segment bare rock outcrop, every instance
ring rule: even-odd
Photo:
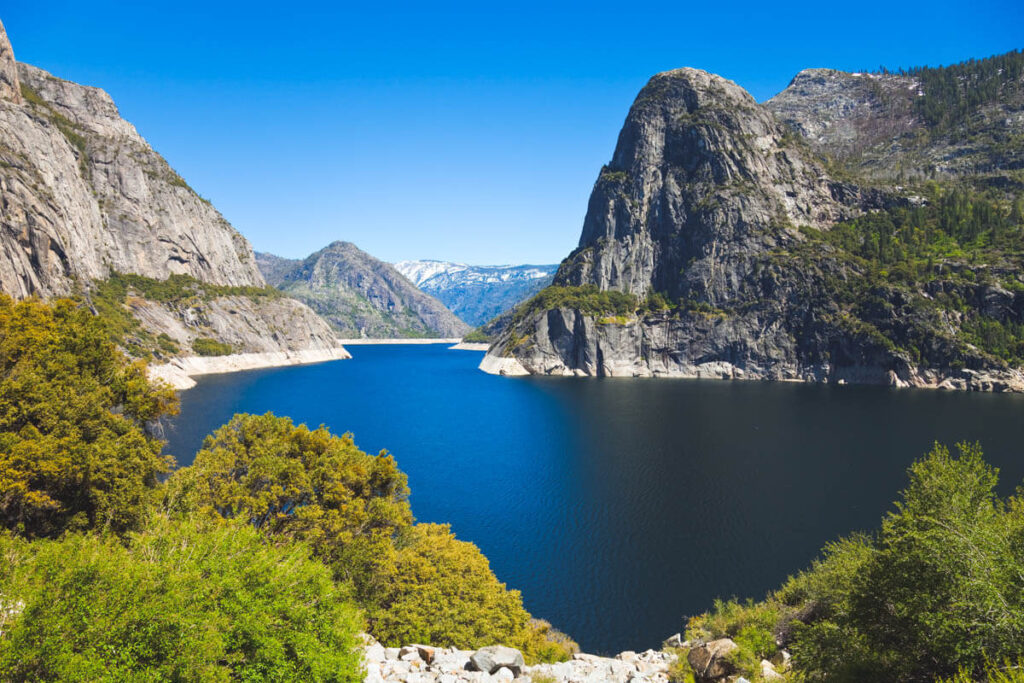
[[[20,86],[18,80],[17,65],[11,45],[2,22],[0,22],[0,99],[17,103],[21,102]]]
[[[26,95],[24,101],[0,100],[0,188],[4,199],[0,214],[0,288],[16,296],[68,294],[76,284],[106,277],[111,270],[162,279],[174,274],[187,274],[207,283],[261,286],[263,281],[248,243],[209,203],[197,195],[118,112],[111,98],[101,90],[64,81],[30,65],[18,64],[18,77]]]
[[[924,124],[912,101],[918,94],[912,76],[846,74],[825,70],[803,71],[783,94],[761,105],[735,83],[696,69],[681,69],[655,75],[638,95],[621,130],[611,161],[602,169],[592,191],[578,248],[562,262],[552,287],[511,315],[480,366],[492,373],[606,376],[672,376],[858,383],[1000,391],[1024,391],[1024,374],[999,347],[982,348],[983,335],[1024,325],[1024,282],[1012,250],[984,265],[950,259],[940,264],[907,262],[894,278],[886,262],[871,262],[870,238],[852,232],[848,246],[830,235],[836,227],[874,212],[897,212],[925,206],[926,200],[894,183],[874,182],[896,167],[877,155],[891,152],[909,167],[948,148],[950,135],[933,126],[912,145],[904,138]],[[998,113],[1017,112],[1024,89],[1011,81],[964,126],[981,126]],[[1003,148],[979,146],[958,172],[1001,164],[996,154],[1012,157],[1015,142]],[[845,159],[851,169],[876,162],[873,173],[834,177],[824,153]]]
[[[5,31],[0,24],[0,290],[16,298],[64,296],[86,292],[113,272],[135,274],[158,280],[185,274],[200,282],[233,287],[265,287],[250,245],[209,202],[198,195],[119,113],[111,97],[102,90],[62,80],[36,67],[17,63]],[[337,347],[336,336],[324,321],[299,301],[283,298],[235,296],[206,302],[201,312],[132,298],[130,309],[151,333],[171,336],[187,354],[193,337],[206,336],[225,342],[240,353],[322,350]]]

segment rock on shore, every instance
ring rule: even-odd
[[[364,683],[458,683],[462,682],[485,683],[526,683],[537,680],[552,680],[562,683],[668,683],[668,671],[677,656],[662,651],[624,652],[610,658],[580,653],[567,662],[526,666],[519,651],[508,647],[492,646],[473,651],[414,644],[398,648],[386,648],[368,637],[365,652],[367,672]]]
[[[330,349],[312,349],[290,352],[285,351],[256,353],[233,354],[222,356],[209,357],[191,356],[174,359],[166,363],[149,366],[148,373],[150,378],[164,381],[174,389],[181,390],[192,388],[196,383],[193,377],[202,375],[226,373],[272,367],[309,364],[351,358],[351,354],[343,347],[338,346]]]

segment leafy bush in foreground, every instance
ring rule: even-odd
[[[470,649],[499,642],[519,646],[530,661],[565,659],[575,645],[547,624],[531,620],[518,594],[499,582],[476,546],[456,540],[447,527],[412,524],[406,479],[388,454],[372,456],[357,449],[350,435],[338,437],[270,415],[238,415],[206,439],[192,466],[176,471],[164,485],[158,478],[172,463],[159,455],[162,443],[146,434],[145,423],[175,408],[175,394],[148,382],[143,364],[130,364],[109,339],[109,329],[79,302],[14,302],[0,297],[0,520],[8,531],[0,530],[0,680],[212,680],[360,680],[354,634],[365,624],[355,605],[362,604],[372,615],[371,624],[382,639],[434,639]]]
[[[398,548],[389,580],[371,595],[368,615],[372,631],[384,643],[394,645],[416,642],[471,649],[485,644],[504,643],[522,649],[526,657],[533,661],[558,661],[566,659],[578,649],[574,642],[556,632],[545,622],[533,621],[523,606],[520,593],[501,584],[491,570],[487,559],[474,544],[457,540],[447,525],[420,524],[407,529],[397,541]]]
[[[289,418],[267,415],[238,415],[207,437],[192,466],[177,471],[170,480],[166,496],[169,511],[180,514],[207,512],[226,519],[243,519],[270,537],[307,542],[324,562],[337,568],[341,578],[352,578],[352,565],[362,565],[363,560],[371,563],[391,545],[392,535],[412,522],[406,478],[389,454],[368,455],[355,446],[351,435],[334,436],[324,427],[312,431],[304,425],[295,425]]]
[[[60,541],[40,541],[30,544],[0,536],[0,593],[8,605],[21,604],[21,610],[0,640],[0,680],[77,681],[199,681],[260,680],[289,681],[361,681],[361,664],[356,637],[360,623],[357,611],[334,584],[327,569],[309,558],[308,549],[299,543],[273,547],[248,525],[173,523],[158,519],[152,528],[133,537],[128,548],[113,539],[72,535]]]
[[[692,619],[689,634],[696,637],[734,635],[741,648],[750,643],[767,643],[770,638],[792,648],[794,669],[808,680],[851,681],[931,681],[943,676],[981,677],[994,670],[991,663],[1024,659],[1024,501],[1018,495],[1003,500],[994,494],[998,471],[984,463],[979,446],[959,443],[957,457],[939,445],[909,469],[910,483],[874,538],[854,537],[827,546],[821,558],[761,604],[718,603],[715,612]]]
[[[384,643],[397,645],[417,641],[471,648],[498,643],[520,644],[529,657],[566,658],[571,650],[558,644],[549,630],[532,624],[518,594],[499,582],[476,546],[456,540],[447,526],[414,525],[408,502],[406,478],[386,451],[374,457],[357,449],[350,434],[335,437],[325,428],[313,430],[268,413],[260,416],[238,415],[206,439],[192,466],[175,472],[168,485],[164,502],[171,514],[187,516],[196,512],[217,518],[245,520],[270,538],[308,542],[316,556],[333,570],[336,579],[352,586],[356,599],[368,612],[370,632]]]

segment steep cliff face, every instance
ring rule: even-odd
[[[17,70],[17,64],[3,24],[0,21],[0,100],[10,101],[20,105],[21,99]]]
[[[1017,352],[991,343],[988,329],[1013,338],[1024,317],[1020,261],[1015,241],[1024,230],[1010,208],[1015,195],[984,196],[989,225],[962,195],[933,188],[918,190],[877,182],[882,173],[853,175],[848,169],[879,159],[866,153],[911,134],[918,120],[915,103],[892,105],[914,93],[911,77],[892,77],[880,88],[858,76],[821,71],[803,72],[785,92],[764,107],[731,82],[697,70],[683,69],[656,75],[640,93],[628,115],[610,164],[602,169],[591,196],[579,246],[561,265],[553,286],[519,309],[482,364],[485,370],[510,374],[665,375],[876,383],[982,389],[1024,389]],[[1001,238],[1007,248],[987,251],[982,263],[966,264],[965,251]],[[972,235],[950,226],[954,214],[975,222]],[[850,160],[839,180],[825,169],[839,157]]]
[[[237,233],[209,203],[199,197],[138,134],[131,124],[121,119],[111,98],[103,91],[60,80],[35,67],[19,64],[18,76],[23,97],[20,102],[7,98],[0,105],[0,186],[3,190],[1,287],[20,296],[36,293],[45,296],[70,293],[76,279],[84,281],[105,277],[111,270],[136,273],[159,279],[183,272],[204,281],[235,285],[259,285],[263,283],[247,241]]]
[[[562,266],[555,278],[555,285],[591,284],[644,297],[653,290],[673,296],[698,296],[713,302],[733,297],[752,266],[751,256],[786,243],[797,236],[795,225],[827,226],[842,214],[821,169],[808,161],[797,146],[786,142],[782,126],[735,83],[691,68],[656,75],[638,96],[626,120],[610,164],[602,169],[589,203],[579,247]]]
[[[438,300],[419,290],[391,265],[378,260],[350,243],[338,241],[300,261],[290,262],[268,254],[259,254],[259,265],[265,269],[268,279],[282,291],[304,302],[326,319],[343,338],[442,337],[460,337],[471,329]]]
[[[249,243],[205,200],[198,196],[120,115],[110,96],[101,90],[61,80],[35,67],[16,63],[8,37],[0,25],[0,290],[17,298],[35,295],[46,298],[87,292],[114,273],[131,273],[162,281],[173,275],[187,275],[202,283],[244,288],[265,287]],[[211,335],[229,341],[236,351],[293,350],[337,345],[329,326],[298,301],[257,298],[244,305],[238,297],[203,317],[189,307],[167,307],[165,302],[147,302],[151,315],[141,316],[154,336],[164,332],[179,342],[186,354],[194,337]],[[300,332],[286,336],[263,336],[284,317]]]

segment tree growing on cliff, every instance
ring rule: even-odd
[[[145,432],[145,424],[177,409],[173,391],[148,383],[142,363],[131,363],[113,346],[102,323],[72,301],[62,300],[47,304],[32,300],[16,302],[0,294],[0,526],[31,538],[57,536],[67,531],[98,529],[121,534],[140,527],[159,475],[169,470],[170,460],[160,455],[162,443]]]

